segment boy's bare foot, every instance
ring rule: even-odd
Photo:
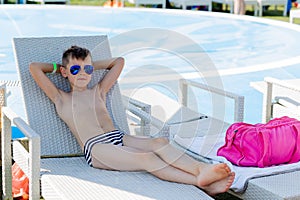
[[[224,193],[224,192],[228,191],[231,186],[233,182],[235,177],[235,173],[233,172],[231,172],[228,177],[226,177],[218,181],[214,182],[207,186],[202,188],[204,190],[210,195],[213,196],[220,193]]]
[[[206,166],[201,168],[200,172],[197,178],[198,187],[202,188],[207,186],[214,182],[221,180],[224,178],[228,177],[231,171],[227,164],[223,163],[219,163],[221,164],[210,165],[206,165]]]

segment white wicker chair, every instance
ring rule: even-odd
[[[145,172],[120,172],[96,169],[88,166],[82,156],[79,146],[67,127],[57,116],[54,106],[32,79],[28,69],[29,63],[34,61],[47,62],[60,62],[62,51],[74,44],[86,47],[91,50],[94,59],[103,59],[111,57],[107,36],[79,36],[75,37],[23,38],[14,38],[14,44],[18,69],[21,82],[28,122],[25,122],[5,106],[2,110],[3,127],[2,131],[3,189],[3,199],[12,199],[11,180],[11,123],[15,124],[25,135],[29,141],[28,150],[23,147],[19,141],[13,141],[13,158],[29,178],[30,199],[40,199],[40,190],[44,199],[81,199],[101,199],[105,200],[120,199],[159,199],[163,200],[184,199],[213,199],[198,188],[194,186],[163,181]],[[126,116],[119,89],[116,83],[107,96],[107,105],[116,127],[122,130],[128,131]],[[59,75],[48,74],[57,86],[64,90],[69,90],[68,82]],[[106,71],[96,71],[90,85],[96,84]],[[147,112],[142,114],[141,109],[134,112],[147,116]]]
[[[165,9],[166,7],[166,0],[126,0],[129,2],[135,4],[135,7],[139,7],[141,5],[162,5],[162,8]],[[122,0],[122,5],[125,5],[124,2],[125,4],[125,0]]]
[[[71,2],[68,0],[26,0],[24,1],[26,5],[27,1],[34,2],[42,4],[51,3],[61,3],[68,4]]]
[[[300,9],[292,9],[294,10],[290,10],[289,21],[290,23],[294,23],[294,19],[296,18],[300,18]]]
[[[271,5],[275,5],[275,6],[279,5],[283,5],[284,7],[283,16],[287,16],[287,0],[243,0],[245,1],[245,5],[250,5],[253,7],[254,11],[254,16],[262,16],[263,14],[263,6]],[[212,0],[213,2],[225,4],[227,6],[225,7],[230,6],[230,13],[233,13],[234,11],[234,0]]]
[[[208,7],[208,11],[212,11],[212,0],[173,0],[170,2],[174,3],[175,8],[176,7],[180,7],[184,10],[188,9],[187,8],[187,6],[206,6]]]
[[[263,14],[263,6],[273,5],[275,6],[279,5],[283,5],[284,7],[283,16],[287,16],[288,9],[287,11],[288,4],[288,0],[257,0],[258,2],[259,14],[260,18]]]

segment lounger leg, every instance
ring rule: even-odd
[[[11,168],[12,166],[11,147],[11,123],[9,119],[5,116],[2,115],[2,131],[1,135],[2,149],[2,179],[3,195],[2,199],[5,200],[12,200],[12,172]]]

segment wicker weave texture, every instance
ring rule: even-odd
[[[274,175],[260,178],[249,180],[248,187],[245,193],[239,196],[240,198],[250,200],[296,200],[300,199],[300,185],[298,184],[300,177],[300,171],[293,172]]]
[[[55,155],[74,154],[81,153],[80,147],[66,125],[59,118],[56,113],[54,105],[37,85],[32,78],[29,71],[29,64],[32,62],[46,62],[50,63],[54,62],[61,63],[61,57],[63,52],[72,45],[76,45],[88,48],[92,54],[93,60],[106,59],[111,57],[109,44],[107,36],[75,36],[73,37],[54,37],[32,38],[14,38],[15,53],[17,61],[18,74],[21,82],[25,105],[25,113],[30,125],[41,137],[41,155]],[[111,90],[108,95],[107,103],[108,109],[113,117],[116,127],[128,132],[128,125],[126,119],[124,106],[122,106],[121,95],[117,84]],[[68,81],[58,74],[48,74],[49,78],[57,85],[57,87],[65,91],[69,91],[70,89]],[[103,77],[104,71],[99,70],[93,74],[92,80],[89,86],[90,87],[94,85]]]
[[[2,110],[2,107],[6,105],[6,101],[5,92],[6,94],[5,84],[1,83],[3,84],[0,83],[0,118],[2,114],[1,108]],[[2,129],[2,123],[0,119],[0,133]]]

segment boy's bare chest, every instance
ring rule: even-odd
[[[93,116],[92,114],[97,115],[101,114],[101,110],[102,111],[106,108],[104,100],[100,98],[100,96],[94,93],[89,92],[87,93],[70,95],[67,101],[63,102],[64,106],[63,107],[74,115],[81,115],[81,117],[89,117],[89,118]],[[68,102],[70,103],[65,103]]]

